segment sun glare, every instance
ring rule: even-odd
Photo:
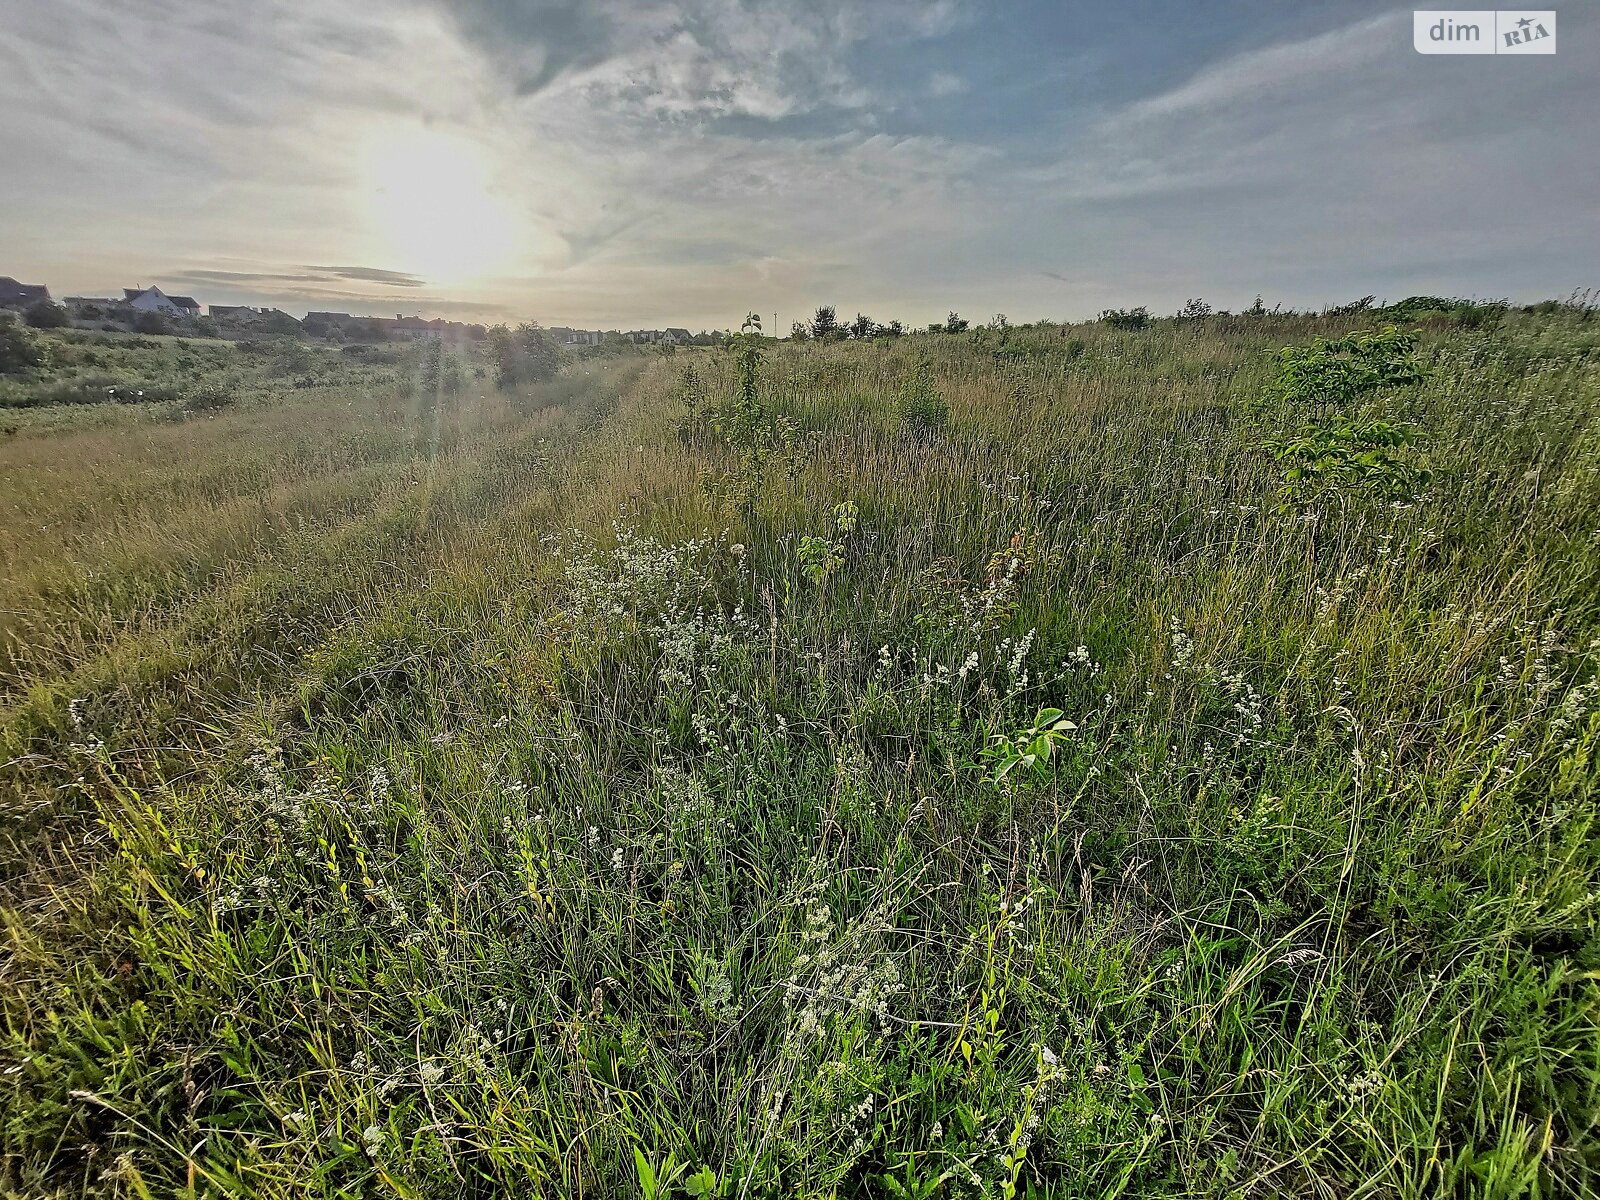
[[[487,275],[514,255],[518,226],[505,202],[492,193],[489,167],[481,150],[466,141],[443,134],[421,133],[376,142],[371,157],[369,199],[371,224],[389,264],[424,277],[430,283],[457,284]]]

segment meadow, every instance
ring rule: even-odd
[[[374,364],[322,350],[88,346],[70,374],[171,380],[147,405],[19,390],[0,450],[0,921],[0,1185],[8,1196],[492,1197],[1562,1197],[1600,1188],[1600,323],[1584,305],[1526,311],[1209,315],[796,343],[742,335],[728,349],[599,353],[503,390],[466,358],[449,393],[409,354]]]

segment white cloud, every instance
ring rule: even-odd
[[[1198,72],[1182,85],[1132,104],[1120,114],[1126,123],[1221,107],[1244,100],[1263,102],[1284,89],[1300,90],[1326,75],[1337,75],[1374,63],[1390,53],[1409,34],[1410,24],[1404,13],[1394,11],[1317,35],[1237,54]]]

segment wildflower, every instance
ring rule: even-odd
[[[362,1136],[363,1147],[369,1157],[376,1157],[384,1142],[385,1136],[383,1129],[374,1123],[365,1129]]]

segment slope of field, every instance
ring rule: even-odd
[[[27,432],[0,443],[4,952],[0,973],[0,1181],[16,1196],[1496,1196],[1584,1194],[1600,1176],[1600,860],[1595,793],[1600,721],[1600,325],[1560,312],[1421,330],[1422,381],[1361,396],[1358,414],[1415,428],[1416,495],[1350,486],[1290,493],[1258,422],[1278,347],[1361,328],[1353,319],[1215,318],[1126,332],[1095,324],[767,348],[749,377],[726,350],[593,359],[510,396],[479,386],[431,407],[365,382],[190,421]]]

